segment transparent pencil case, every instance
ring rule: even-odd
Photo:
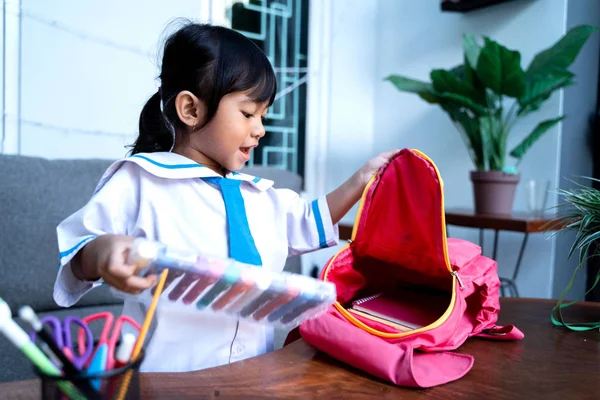
[[[220,313],[235,318],[262,324],[268,324],[288,329],[296,326],[307,319],[314,318],[323,313],[336,299],[336,290],[334,284],[302,275],[286,272],[277,273],[230,259],[195,254],[170,248],[160,243],[143,239],[136,239],[129,255],[129,263],[144,267],[139,275],[160,274],[164,269],[168,269],[168,276],[159,300],[159,307],[175,307],[209,313]],[[155,288],[151,288],[137,295],[131,295],[115,290],[118,295],[146,303],[151,301]]]

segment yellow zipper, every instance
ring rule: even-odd
[[[452,283],[452,292],[450,304],[444,314],[436,321],[428,326],[400,333],[388,333],[377,330],[365,324],[356,318],[338,302],[334,302],[334,307],[347,319],[356,326],[374,335],[385,338],[400,338],[437,328],[447,320],[453,310],[456,300],[456,284],[459,279],[458,274],[452,270],[449,259],[447,244],[446,239],[443,242],[443,249],[446,266],[453,278]],[[413,150],[413,152],[429,162],[433,167],[440,183],[441,195],[441,217],[443,238],[446,238],[445,209],[444,202],[443,183],[441,176],[437,167],[430,158],[418,150]],[[361,197],[352,233],[351,240],[353,242],[355,238],[364,205],[366,194],[376,178],[377,173],[372,176],[367,184]],[[331,266],[339,254],[349,247],[349,244],[343,247],[328,263],[323,276],[323,280],[327,281],[327,276]],[[391,327],[398,329],[397,325],[384,320],[375,319],[374,317],[365,315],[364,317],[384,324]]]
[[[392,322],[386,320],[369,314],[364,312],[358,311],[360,310],[349,309],[348,312],[352,314],[358,315],[369,319],[386,325],[390,325],[397,329],[401,331],[410,331],[412,328]]]

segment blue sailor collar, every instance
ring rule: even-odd
[[[188,158],[178,154],[169,152],[155,152],[153,153],[139,153],[115,162],[106,172],[100,182],[96,190],[96,193],[104,184],[124,162],[131,162],[136,164],[148,172],[160,178],[175,179],[203,178],[208,177],[223,177],[211,169]],[[273,186],[273,181],[238,172],[230,172],[225,175],[225,179],[233,179],[247,182],[259,190],[263,191]]]

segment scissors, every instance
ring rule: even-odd
[[[52,332],[53,338],[58,347],[62,350],[65,355],[78,369],[82,369],[92,354],[93,348],[93,338],[91,330],[85,322],[78,318],[73,316],[67,316],[62,323],[57,317],[51,316],[47,316],[41,319],[41,323],[49,326]],[[79,326],[78,351],[75,351],[72,340],[71,329],[73,325]],[[36,334],[35,331],[30,333],[30,338],[35,341]]]
[[[114,368],[115,362],[114,358],[117,341],[119,340],[123,323],[127,322],[135,328],[139,332],[141,328],[139,324],[129,316],[121,315],[115,320],[114,315],[109,312],[100,312],[83,318],[82,321],[88,325],[93,321],[104,319],[104,324],[96,349],[89,362],[88,373],[89,375],[99,374]],[[78,343],[81,346],[83,342],[84,330],[79,330]],[[92,385],[98,389],[100,386],[100,379],[92,380]],[[80,346],[79,352],[85,351]]]

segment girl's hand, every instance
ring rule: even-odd
[[[380,154],[370,160],[362,167],[358,170],[356,174],[358,183],[363,189],[367,184],[371,178],[383,165],[387,163],[401,150],[396,149],[394,150],[388,151]]]
[[[338,223],[341,219],[360,198],[364,189],[371,178],[384,164],[388,163],[393,156],[397,154],[400,150],[393,150],[380,154],[369,161],[362,167],[352,175],[352,177],[345,182],[339,187],[327,195],[327,199],[329,207],[331,218],[334,224]]]
[[[134,239],[128,236],[107,234],[98,237],[86,245],[74,258],[72,262],[72,267],[74,275],[80,279],[85,280],[96,280],[101,278],[108,284],[121,291],[133,294],[137,294],[144,290],[153,286],[156,282],[156,275],[149,275],[145,277],[136,276],[140,269],[136,266],[127,264],[127,258]]]

